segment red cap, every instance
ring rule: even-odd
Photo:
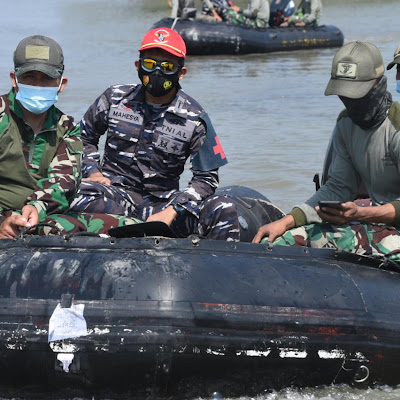
[[[184,41],[182,37],[177,32],[165,27],[161,27],[148,31],[144,37],[139,51],[143,51],[152,48],[160,48],[178,57],[186,58],[186,46]]]

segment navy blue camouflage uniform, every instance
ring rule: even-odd
[[[227,162],[225,155],[206,113],[198,103],[179,88],[175,98],[170,104],[163,107],[148,104],[145,100],[145,91],[143,85],[112,85],[95,101],[85,114],[81,122],[82,140],[84,144],[83,177],[99,172],[111,180],[112,186],[97,182],[83,181],[70,210],[77,212],[100,212],[131,216],[145,220],[151,215],[163,210],[172,203],[179,205],[182,211],[170,226],[179,236],[184,237],[194,233],[210,238],[235,241],[239,241],[239,227],[236,207],[227,196],[213,195],[219,183],[218,168]],[[192,179],[184,190],[179,190],[179,179],[184,169],[185,162],[190,156]],[[102,161],[98,148],[100,138],[107,132],[104,154]]]

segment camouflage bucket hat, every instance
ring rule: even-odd
[[[52,39],[41,35],[35,35],[23,39],[18,45],[14,53],[14,67],[17,77],[28,71],[40,71],[53,78],[58,78],[62,75],[64,68],[64,59],[62,50],[58,43]]]
[[[385,69],[382,56],[378,48],[371,43],[356,41],[347,44],[340,48],[336,54],[332,63],[331,78],[325,91],[325,95],[337,95],[355,99],[364,97],[373,87],[377,78],[383,76]]]

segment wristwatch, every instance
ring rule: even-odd
[[[179,216],[182,216],[186,211],[186,210],[181,204],[177,203],[172,203],[173,209],[177,212]]]

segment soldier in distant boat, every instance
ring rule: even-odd
[[[243,9],[239,7],[232,9],[227,10],[226,21],[230,23],[235,24],[245,25],[254,28],[258,28],[263,29],[269,27],[270,9],[268,0],[249,0],[247,8]]]
[[[172,8],[170,16],[172,18],[183,17],[185,14],[185,10],[195,9],[195,0],[168,0],[169,4]],[[217,21],[222,21],[222,19],[219,15],[211,0],[202,0],[203,7],[207,7],[209,11],[211,16]]]
[[[240,9],[240,7],[233,4],[233,1],[229,0],[210,0],[214,7],[214,8],[219,16],[221,17],[223,21],[227,21],[227,14],[229,10],[232,10],[238,12]],[[207,6],[205,2],[203,2],[203,6],[202,13],[204,15],[212,16],[213,14],[212,10]]]
[[[285,22],[284,22],[279,26],[286,26],[293,25],[298,26],[313,25],[318,26],[322,15],[322,5],[321,0],[302,0],[296,12],[292,16],[285,18]]]

